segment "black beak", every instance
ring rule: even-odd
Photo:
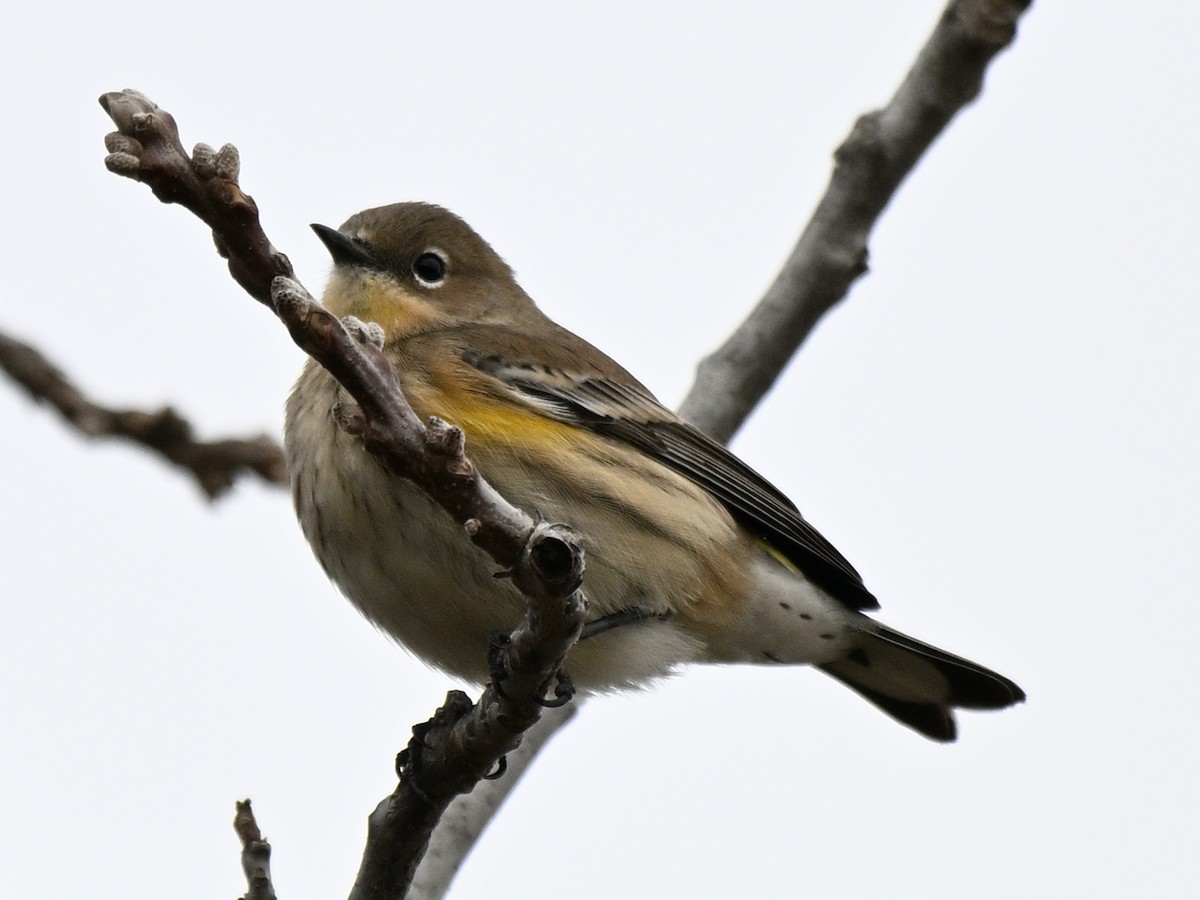
[[[373,268],[377,268],[379,263],[372,255],[368,246],[361,242],[327,226],[316,223],[309,225],[329,251],[336,264]]]

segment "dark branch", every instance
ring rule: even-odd
[[[335,411],[340,425],[353,434],[396,475],[412,479],[462,525],[468,536],[506,570],[528,601],[524,619],[499,648],[493,661],[494,683],[474,705],[454,691],[432,721],[414,730],[414,741],[405,752],[399,787],[375,814],[354,897],[402,897],[437,822],[449,802],[487,776],[541,714],[548,690],[567,683],[562,664],[568,651],[581,634],[587,606],[579,587],[584,573],[581,540],[567,526],[539,523],[504,500],[480,475],[465,454],[463,432],[436,419],[423,424],[405,401],[395,371],[382,352],[382,330],[349,318],[344,323],[322,308],[292,276],[286,258],[273,249],[258,224],[256,207],[236,183],[236,151],[228,146],[215,155],[205,147],[189,159],[182,149],[173,118],[139,93],[128,91],[100,98],[120,131],[107,137],[110,170],[149,184],[161,200],[183,204],[211,225],[218,246],[228,255],[233,276],[258,300],[271,303],[297,344],[329,370],[355,401]]]
[[[955,0],[949,4],[920,55],[886,108],[863,115],[835,154],[835,168],[826,192],[777,278],[751,314],[721,348],[700,362],[696,380],[679,413],[718,440],[728,441],[776,379],[821,317],[846,295],[852,283],[867,271],[868,240],[877,220],[908,173],[957,112],[979,95],[988,64],[1015,38],[1017,22],[1032,0]]]
[[[295,275],[289,259],[273,247],[261,227],[256,204],[237,184],[240,162],[236,148],[228,143],[218,151],[205,144],[197,144],[190,159],[182,146],[174,118],[137,91],[127,90],[101,95],[99,102],[119,130],[106,136],[106,167],[114,173],[145,183],[162,202],[182,204],[210,227],[220,255],[228,259],[231,275],[250,295],[265,305],[271,305],[270,286],[273,277]]]
[[[201,488],[211,500],[230,489],[240,475],[252,473],[271,484],[286,485],[287,473],[282,450],[273,439],[265,435],[242,439],[203,441],[196,439],[191,425],[170,407],[151,412],[108,408],[93,401],[71,383],[64,373],[33,347],[0,332],[0,367],[36,401],[49,404],[80,432],[90,438],[112,437],[130,440],[159,455],[193,475]]]
[[[501,646],[508,666],[499,691],[493,683],[473,707],[467,695],[452,690],[432,720],[413,729],[413,738],[401,756],[401,780],[395,792],[378,806],[369,818],[367,848],[349,900],[387,900],[405,895],[435,828],[452,800],[472,789],[495,770],[499,760],[518,747],[522,734],[540,718],[544,707],[542,699],[553,680],[562,677],[562,663],[568,649],[577,641],[587,611],[577,591],[561,603],[548,596],[529,604],[527,615]],[[559,558],[564,550],[569,562],[548,579],[567,587],[582,574],[582,550],[572,534],[560,526],[540,526],[514,576],[519,583],[540,566],[539,556]]]

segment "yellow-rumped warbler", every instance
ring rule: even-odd
[[[506,499],[527,511],[574,526],[584,537],[591,622],[567,661],[574,682],[586,690],[637,685],[688,662],[815,665],[905,724],[938,741],[955,739],[953,708],[999,709],[1024,699],[1022,689],[1005,677],[887,628],[860,612],[879,606],[854,569],[802,516],[786,497],[736,457],[662,406],[644,386],[598,349],[548,319],[518,285],[509,266],[464,221],[436,205],[405,203],[361,211],[337,230],[313,225],[336,263],[323,302],[333,313],[378,323],[408,401],[419,416],[437,415],[466,431],[468,456]],[[495,578],[495,565],[419,487],[389,473],[330,414],[343,393],[330,374],[310,360],[287,404],[286,444],[295,504],[302,529],[329,576],[371,621],[435,667],[476,682],[486,680],[488,632],[512,628],[522,613],[522,599],[508,580]]]

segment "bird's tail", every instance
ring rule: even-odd
[[[897,720],[934,740],[948,742],[956,738],[955,708],[991,710],[1004,708],[1024,700],[1026,695],[1014,682],[984,667],[921,642],[870,620],[870,627],[863,631],[858,645],[842,659],[821,666],[823,671],[852,689]]]

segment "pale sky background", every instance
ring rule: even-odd
[[[891,625],[1001,670],[1028,690],[1029,703],[1005,714],[962,714],[958,744],[939,747],[902,728],[832,681],[808,670],[695,669],[644,694],[595,701],[534,768],[464,870],[453,897],[1196,897],[1200,595],[1194,570],[1200,498],[1196,275],[1200,10],[1191,4],[1041,1],[1026,17],[1017,44],[994,63],[982,100],[962,114],[902,190],[872,239],[872,271],[822,326],[734,444],[736,451],[781,487],[863,573]],[[439,202],[462,214],[512,263],[525,287],[551,315],[607,350],[673,405],[683,397],[697,360],[720,343],[770,281],[827,182],[831,154],[856,117],[888,99],[939,15],[941,0],[816,3],[130,3],[8,4],[0,58],[5,94],[2,327],[39,345],[98,397],[120,406],[178,405],[208,437],[280,429],[283,400],[303,359],[273,318],[233,285],[199,222],[103,169],[101,92],[136,86],[178,116],[185,144],[235,142],[269,234],[316,291],[329,263],[308,222],[338,223],[356,209],[409,198]],[[235,897],[244,890],[231,823],[235,798],[253,797],[284,900],[344,896],[356,873],[368,813],[393,784],[392,757],[452,685],[374,632],[324,579],[295,525],[285,492],[248,483],[210,507],[189,480],[135,448],[86,444],[1,382],[4,478],[0,483],[0,897]]]

